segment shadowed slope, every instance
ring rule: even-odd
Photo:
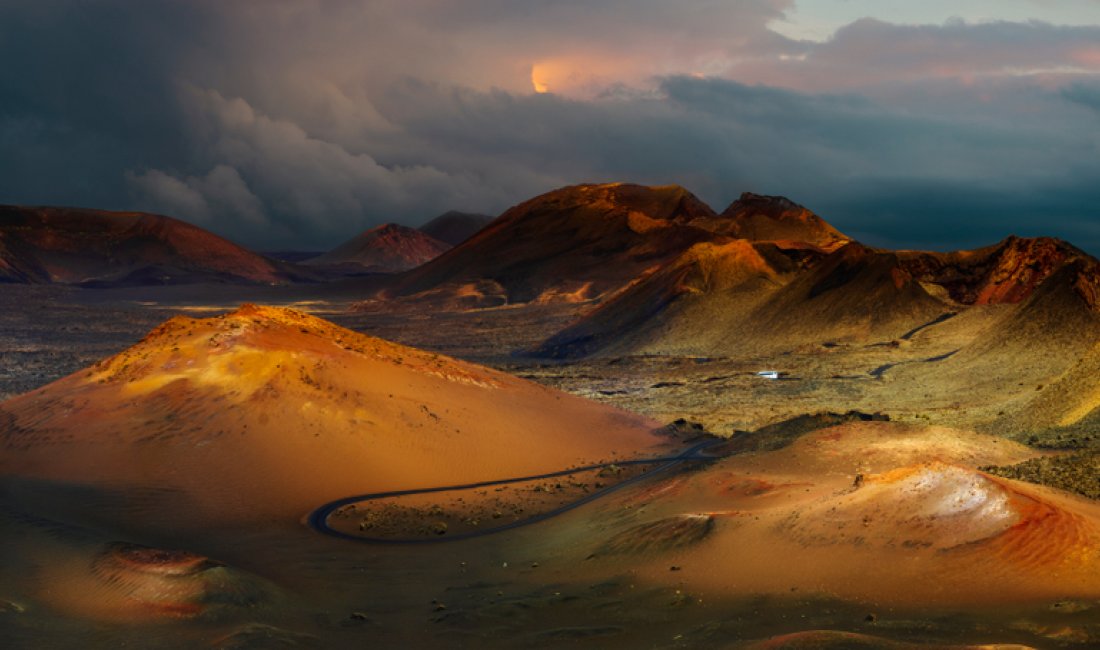
[[[979,375],[983,381],[1005,381],[1007,372],[1021,372],[1019,381],[1048,381],[1064,372],[1100,338],[1100,262],[1059,240],[1010,238],[993,247],[947,254],[884,251],[849,242],[826,255],[818,247],[781,241],[770,244],[704,243],[647,275],[538,347],[535,354],[556,357],[582,356],[599,352],[609,354],[675,354],[737,356],[747,347],[767,353],[808,343],[838,342],[865,343],[902,339],[947,319],[959,311],[1004,304],[1003,318],[972,318],[973,323],[993,323],[968,333],[955,350],[946,350],[942,367],[911,367],[894,374]],[[722,222],[716,218],[695,220],[692,225]]]
[[[677,186],[651,187],[623,184],[571,186],[550,192],[513,207],[472,238],[429,263],[409,273],[395,288],[395,295],[414,294],[446,284],[490,280],[503,287],[509,302],[528,302],[548,291],[574,293],[579,290],[590,298],[625,285],[647,269],[671,258],[696,242],[712,238],[711,232],[684,225],[696,218],[714,215],[712,210],[687,191]]]
[[[243,571],[186,551],[158,549],[121,542],[114,542],[97,545],[79,544],[69,547],[47,540],[28,550],[42,566],[36,597],[51,607],[83,619],[147,625],[159,622],[190,619],[213,621],[260,609],[269,603],[276,590],[268,583]]]
[[[843,246],[785,286],[752,316],[754,335],[772,347],[813,341],[818,342],[836,340],[863,341],[890,340],[944,312],[943,304],[929,295],[911,275],[901,268],[897,256],[891,252],[874,250],[853,242]]]
[[[89,284],[102,285],[127,284],[172,284],[206,281],[235,281],[271,283],[303,278],[306,274],[288,264],[265,258],[200,228],[169,217],[135,212],[116,212],[71,208],[0,206],[0,282]]]
[[[849,243],[822,259],[819,254],[736,240],[725,244],[700,244],[670,265],[644,279],[569,328],[549,339],[536,352],[551,356],[584,355],[592,352],[724,355],[736,354],[749,347],[755,350],[774,350],[811,342],[889,340],[943,313],[944,304],[929,295],[910,274],[900,267],[896,255]]]
[[[715,339],[723,337],[739,314],[746,314],[781,283],[780,274],[791,269],[794,263],[773,249],[766,258],[756,246],[745,240],[734,240],[723,243],[699,243],[681,256],[612,298],[581,320],[547,340],[534,353],[540,356],[559,357],[584,356],[595,352],[612,353],[616,351],[676,350],[686,353],[713,347]]]
[[[306,263],[313,266],[332,266],[364,271],[399,272],[414,268],[438,256],[449,249],[450,245],[416,229],[390,223],[366,231],[326,253],[311,259]]]
[[[456,247],[471,237],[493,221],[494,217],[482,214],[448,211],[419,227],[420,231],[436,239]]]
[[[1100,331],[1100,265],[1093,261],[1079,260],[1067,266],[1050,278],[1019,314],[1001,324],[992,343],[1020,354],[1023,367],[1034,367],[1049,374],[1064,370],[1056,380],[1047,385],[1017,410],[997,419],[996,428],[1012,432],[1033,433],[1048,429],[1058,429],[1096,434],[1100,431]],[[1036,342],[1028,347],[1028,340]]]
[[[1081,359],[1095,344],[1100,336],[1100,310],[1096,302],[1095,288],[1100,279],[1097,262],[1089,259],[1079,259],[1062,266],[1049,276],[1013,310],[943,364],[940,373],[957,375],[959,382],[969,384],[1007,382],[1011,386],[1044,384],[1062,375]]]

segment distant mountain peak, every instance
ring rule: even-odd
[[[777,208],[784,211],[789,210],[804,209],[803,207],[786,197],[775,195],[764,195],[751,192],[745,191],[740,196],[727,210],[733,209],[735,205],[747,207],[751,206],[758,208]]]
[[[952,299],[963,304],[993,304],[1018,303],[1029,297],[1044,282],[1061,268],[1078,260],[1092,260],[1089,255],[1060,239],[1048,237],[1025,238],[1012,235],[995,244],[978,250],[950,253],[911,252],[907,254],[906,265],[920,280],[943,286]]]
[[[394,295],[413,295],[445,285],[461,286],[472,281],[491,280],[501,286],[509,302],[526,302],[558,294],[563,286],[570,286],[569,293],[584,285],[584,295],[595,296],[619,288],[656,263],[677,256],[693,244],[712,238],[712,233],[691,226],[696,220],[717,217],[712,209],[686,189],[675,185],[651,187],[622,183],[568,185],[513,206],[475,236],[439,258],[410,273],[394,290]]]
[[[367,230],[368,233],[385,234],[402,233],[413,229],[391,222],[390,223],[386,223]]]
[[[302,277],[294,267],[259,255],[195,225],[167,216],[137,212],[118,212],[92,209],[32,206],[0,206],[0,282],[83,284],[93,286],[140,284],[176,284],[209,281],[271,283],[287,282]]]
[[[684,187],[674,184],[650,186],[629,183],[616,182],[612,183],[588,183],[563,187],[541,195],[508,211],[506,215],[522,207],[562,207],[582,205],[602,210],[609,215],[618,214],[622,211],[643,213],[646,217],[662,221],[688,222],[694,219],[715,216],[713,209]]]
[[[364,270],[386,272],[399,272],[414,268],[436,257],[452,247],[417,229],[393,223],[386,223],[367,230],[325,254],[307,261],[308,265],[353,268]]]
[[[851,240],[811,211],[786,197],[756,194],[751,192],[744,192],[715,219],[705,219],[692,224],[733,237],[759,241],[794,242],[812,245],[827,251],[834,250]]]

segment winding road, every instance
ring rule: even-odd
[[[637,460],[630,460],[596,464],[536,475],[456,485],[372,493],[350,496],[329,502],[312,511],[306,518],[307,525],[322,534],[353,541],[377,544],[433,544],[451,542],[498,533],[541,522],[592,502],[611,493],[670,469],[682,463],[690,461],[709,461],[717,458],[703,453],[706,449],[728,441],[724,439],[710,439],[696,444],[677,455]],[[582,498],[559,507],[527,518],[491,528],[453,535],[421,538],[383,538],[360,536],[336,530],[329,526],[328,519],[339,508],[361,502],[402,496],[470,489],[552,478],[588,471],[597,470],[612,466],[630,466],[643,464],[660,464],[652,470],[589,494]]]

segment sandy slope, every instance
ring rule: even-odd
[[[194,503],[194,512],[175,513],[179,523],[274,515],[294,520],[320,503],[351,494],[538,473],[618,455],[635,455],[659,443],[650,421],[477,366],[364,336],[292,310],[245,306],[229,315],[201,320],[177,317],[153,331],[140,344],[91,368],[0,405],[0,433],[4,449],[0,465],[2,474],[69,481],[98,486],[153,485],[180,492]]]
[[[248,306],[221,318],[170,320],[133,348],[87,370],[0,405],[5,524],[11,529],[0,596],[29,608],[16,640],[62,637],[33,628],[37,623],[149,636],[146,645],[189,647],[255,636],[258,648],[285,636],[337,648],[381,637],[385,646],[524,646],[639,647],[653,634],[666,639],[722,621],[727,630],[709,648],[796,630],[857,629],[882,639],[810,632],[767,641],[763,647],[844,647],[844,641],[891,648],[901,629],[857,625],[868,610],[943,630],[942,607],[962,618],[1005,606],[1046,612],[1053,602],[1088,603],[1100,598],[1100,506],[1056,491],[989,476],[975,469],[1046,456],[1011,441],[963,430],[882,422],[851,423],[812,432],[775,451],[737,454],[644,481],[557,518],[505,533],[428,548],[380,547],[328,539],[296,524],[300,514],[329,499],[381,489],[438,485],[553,469],[586,460],[657,451],[653,423],[551,391],[491,370],[360,335],[290,310]],[[943,638],[1013,640],[1004,630],[1015,621],[997,611],[997,625]],[[771,618],[761,632],[741,633],[737,622]],[[1089,629],[1074,623],[1072,633],[1088,640]]]
[[[540,345],[536,353],[542,356],[573,357],[596,353],[669,351],[689,354],[711,348],[728,335],[737,313],[746,314],[787,280],[780,275],[784,265],[768,261],[754,245],[745,240],[730,240],[723,243],[698,243],[675,260],[612,297],[594,311]]]
[[[952,356],[934,364],[913,364],[895,369],[893,380],[916,386],[927,386],[942,394],[968,390],[972,396],[988,394],[987,403],[1002,402],[996,411],[1002,432],[1018,431],[1022,427],[1049,427],[1075,423],[1086,415],[1093,396],[1100,387],[1100,380],[1088,371],[1088,354],[1100,337],[1100,310],[1076,287],[1077,283],[1098,277],[1093,266],[1077,260],[1055,271],[1017,305],[1003,305],[1007,308],[993,323],[974,328]],[[981,305],[967,308],[974,311],[989,308]]]
[[[1054,383],[1037,394],[1018,412],[1009,415],[998,423],[1003,426],[1010,427],[1014,430],[1038,429],[1044,427],[1069,427],[1087,420],[1097,420],[1100,415],[1100,342],[1089,350]]]
[[[703,471],[666,479],[606,505],[603,514],[584,523],[593,542],[578,552],[595,554],[601,567],[633,566],[646,581],[668,582],[670,564],[679,567],[674,578],[687,588],[712,594],[812,592],[888,606],[975,606],[998,602],[1033,602],[1100,597],[1100,505],[1053,490],[989,476],[974,469],[980,464],[1016,462],[1038,454],[1016,443],[984,435],[939,427],[913,427],[881,422],[845,424],[806,435],[787,448],[769,452],[728,457]]]

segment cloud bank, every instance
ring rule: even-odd
[[[841,229],[874,244],[947,249],[989,243],[1010,233],[1060,235],[1096,253],[1100,247],[1100,25],[1058,26],[1037,21],[901,25],[874,18],[855,20],[821,43],[788,39],[768,27],[798,6],[793,2],[758,0],[743,3],[497,0],[384,2],[330,1],[160,2],[17,0],[0,7],[0,57],[18,63],[0,69],[0,201],[150,210],[173,214],[257,248],[326,248],[380,222],[419,224],[450,208],[495,213],[538,193],[576,182],[619,180],[683,184],[719,209],[745,190],[786,195],[814,209]]]

